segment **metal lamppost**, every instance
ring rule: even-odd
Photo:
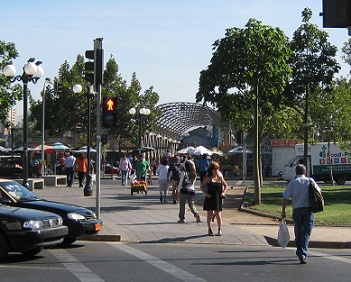
[[[138,114],[139,120],[139,140],[138,145],[139,149],[139,153],[142,153],[142,120],[143,116],[146,116],[150,115],[151,112],[150,109],[143,107],[139,110],[139,116]],[[136,114],[136,110],[135,108],[131,108],[130,110],[129,108],[129,114],[133,115]]]
[[[91,178],[90,180],[91,174],[91,161],[90,157],[91,137],[91,100],[94,96],[94,93],[93,88],[92,86],[88,88],[88,92],[84,95],[87,97],[87,112],[88,110],[87,117],[87,151],[88,167],[88,171],[86,180],[86,184],[84,190],[84,195],[92,195],[91,182]],[[82,92],[82,86],[79,84],[75,84],[73,87],[73,92],[77,94]]]
[[[54,85],[50,78],[46,78],[43,86],[42,103],[42,131],[41,150],[41,176],[43,177],[45,173],[44,160],[44,153],[45,137],[45,99],[46,87],[47,83]]]
[[[23,85],[23,155],[24,153],[23,162],[23,186],[29,189],[28,176],[28,98],[27,94],[28,86],[28,82],[32,82],[36,84],[39,78],[43,76],[44,71],[40,65],[43,62],[39,61],[34,63],[35,59],[31,57],[24,66],[22,75],[15,76],[16,72],[15,68],[12,64],[12,62],[6,65],[3,70],[4,75],[9,78],[11,82],[22,81]]]

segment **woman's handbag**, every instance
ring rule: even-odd
[[[290,240],[290,235],[285,219],[282,219],[279,223],[278,237],[277,240],[279,245],[284,248],[287,246]]]
[[[314,182],[310,181],[312,180],[310,178],[309,185],[309,193],[310,205],[311,211],[315,213],[320,212],[324,210],[324,199],[320,191],[314,186]]]

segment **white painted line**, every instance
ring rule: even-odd
[[[93,272],[88,268],[86,267],[71,255],[64,250],[62,249],[57,249],[53,250],[49,250],[49,252],[59,260],[66,268],[68,270],[74,275],[81,281],[88,282],[104,282],[104,280],[102,279]]]
[[[109,244],[120,250],[136,257],[144,261],[165,272],[181,280],[182,281],[190,282],[195,281],[201,281],[203,282],[207,280],[205,280],[194,275],[169,263],[161,260],[155,257],[143,252],[129,246],[125,245],[121,243],[117,243],[111,242]]]
[[[346,258],[337,256],[335,256],[328,254],[322,253],[320,252],[308,251],[308,255],[313,255],[318,257],[322,257],[323,258],[340,262],[342,262],[346,263],[351,264],[351,259]]]

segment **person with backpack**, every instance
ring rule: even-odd
[[[183,170],[183,166],[181,162],[180,163],[180,159],[177,155],[173,158],[173,162],[170,164],[167,176],[168,179],[171,184],[172,188],[172,192],[173,204],[176,204],[177,202],[178,195],[177,194],[177,189],[179,182],[181,171]]]
[[[185,171],[182,171],[181,174],[178,186],[178,194],[180,206],[179,211],[179,219],[178,223],[184,223],[185,215],[185,205],[187,201],[189,206],[189,207],[195,218],[197,223],[201,222],[200,221],[200,217],[194,203],[195,189],[194,185],[197,177],[195,167],[192,162],[186,161],[184,165],[185,167]]]
[[[287,187],[283,193],[283,197],[281,218],[284,219],[286,218],[286,208],[289,202],[290,197],[293,210],[292,216],[294,223],[294,227],[296,251],[296,255],[299,259],[301,264],[307,264],[307,255],[311,233],[314,225],[314,214],[311,210],[310,206],[309,189],[310,180],[320,193],[321,192],[320,188],[315,182],[312,178],[306,177],[307,172],[306,167],[302,164],[298,164],[295,168],[296,173],[296,177],[294,180],[290,181]]]

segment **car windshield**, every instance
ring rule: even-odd
[[[0,186],[10,195],[17,200],[23,201],[30,200],[36,200],[40,199],[37,195],[31,192],[23,186],[13,181],[9,181],[7,182],[0,182]]]

